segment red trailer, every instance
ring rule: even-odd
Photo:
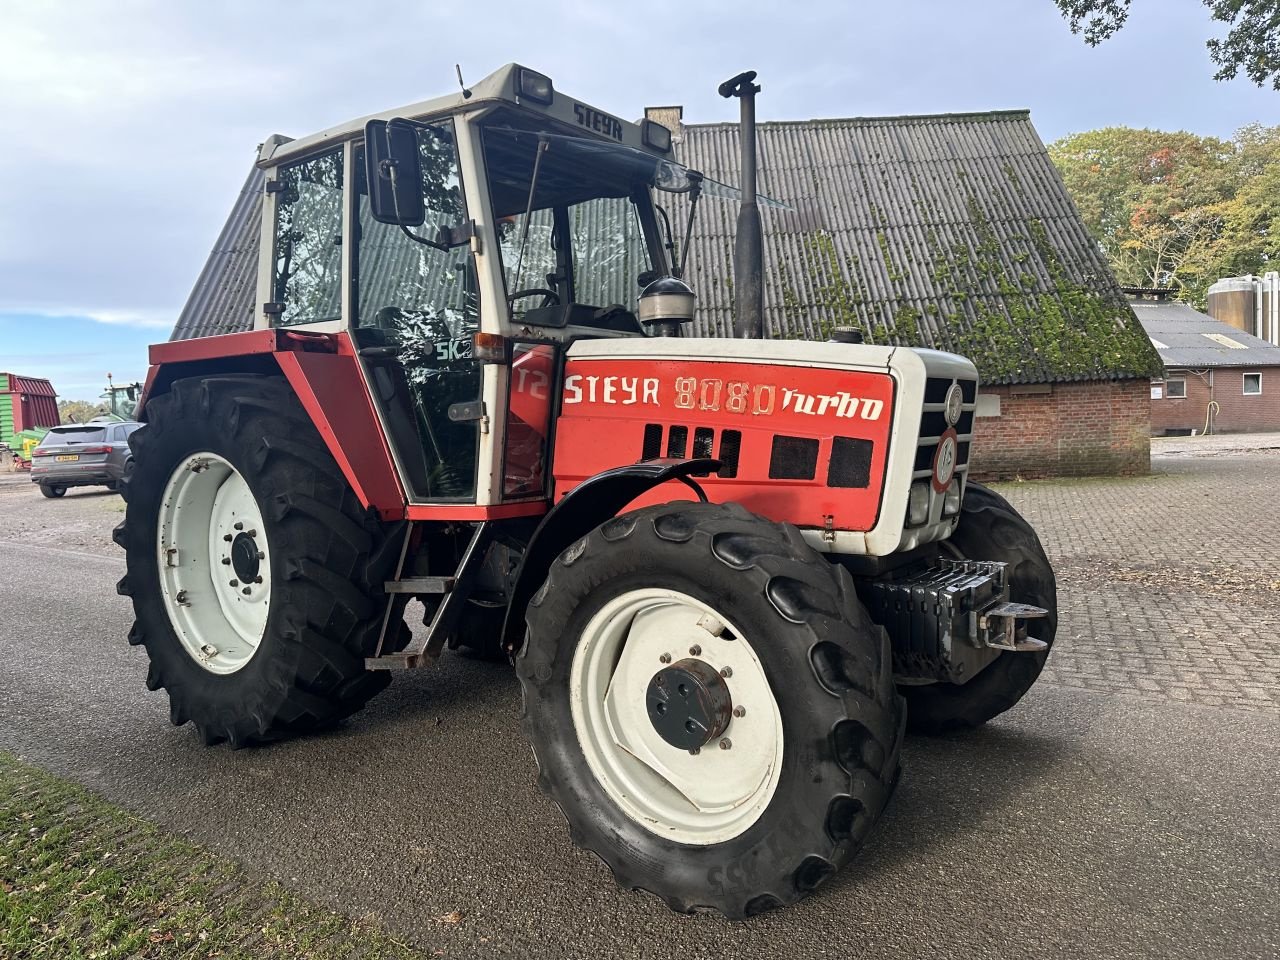
[[[48,380],[0,372],[0,445],[9,449],[14,455],[21,456],[22,444],[19,435],[22,431],[44,430],[60,424],[56,392]]]

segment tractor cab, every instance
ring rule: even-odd
[[[494,504],[548,496],[546,464],[553,382],[565,343],[584,338],[642,336],[640,297],[656,281],[671,282],[673,242],[669,216],[653,202],[654,192],[735,197],[737,193],[671,161],[671,131],[649,120],[630,123],[555,91],[550,78],[511,64],[457,95],[410,106],[300,140],[271,139],[260,152],[269,179],[262,248],[272,253],[259,281],[263,307],[256,326],[350,335],[376,402],[409,503]]]

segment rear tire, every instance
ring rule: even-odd
[[[894,687],[887,635],[870,621],[845,570],[829,563],[806,545],[797,530],[754,516],[738,506],[675,502],[612,518],[561,554],[528,609],[528,637],[515,662],[524,697],[524,726],[539,766],[538,784],[566,816],[574,843],[599,855],[623,887],[651,891],[679,913],[711,908],[734,920],[798,901],[854,857],[896,786],[904,718]],[[745,711],[693,755],[668,740],[655,741],[657,706],[633,703],[636,678],[677,670],[686,651],[717,671]],[[622,746],[615,752],[606,741],[632,716],[627,734],[675,774],[666,778]],[[742,796],[705,797],[703,785],[742,780]],[[612,725],[590,723],[592,696],[608,683],[602,702]],[[668,643],[676,656],[665,660],[655,652]],[[716,658],[739,661],[727,675]],[[708,647],[689,647],[688,631]],[[667,819],[643,811],[672,811]],[[615,699],[614,687],[633,692]]]
[[[39,487],[43,496],[47,498],[61,498],[66,492],[66,486],[46,484],[40,484]]]
[[[136,619],[128,642],[145,646],[150,660],[147,688],[168,690],[173,724],[194,723],[206,745],[228,740],[235,747],[330,726],[358,710],[391,680],[387,672],[365,671],[363,658],[374,652],[384,608],[383,583],[398,555],[397,528],[380,523],[363,509],[292,390],[280,377],[231,376],[175,381],[170,392],[147,403],[148,422],[129,437],[136,465],[121,481],[127,504],[125,518],[113,537],[126,551],[127,571],[117,590],[132,599]],[[188,473],[199,475],[200,454],[209,454],[247,486],[242,515],[260,520],[266,610],[255,649],[236,661],[192,650],[192,636],[230,637],[235,621],[219,594],[240,567],[219,565],[220,539],[209,535],[210,524],[194,527],[196,540],[162,570],[160,555],[176,525],[173,503]],[[392,618],[390,650],[403,644],[407,630],[400,618]],[[168,596],[175,585],[192,584],[185,602]]]
[[[1057,622],[1056,583],[1053,569],[1033,528],[1004,498],[980,483],[967,484],[960,521],[949,542],[967,559],[1005,562],[1008,566],[1010,600],[1046,608],[1049,616],[1027,621],[1029,635],[1052,646]],[[1048,657],[1048,649],[1038,653],[1003,652],[966,684],[940,683],[899,687],[908,704],[908,730],[919,733],[940,734],[977,727],[1014,706],[1036,681]]]

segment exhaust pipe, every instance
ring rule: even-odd
[[[741,185],[742,200],[737,222],[734,257],[735,313],[734,333],[737,338],[763,339],[765,335],[763,315],[763,261],[761,220],[757,203],[755,96],[762,88],[753,82],[757,75],[755,71],[746,71],[721,84],[717,90],[723,98],[740,98]]]

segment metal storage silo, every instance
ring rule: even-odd
[[[1257,281],[1251,276],[1220,279],[1209,287],[1207,295],[1207,312],[1214,319],[1248,333],[1254,333],[1257,314]]]

